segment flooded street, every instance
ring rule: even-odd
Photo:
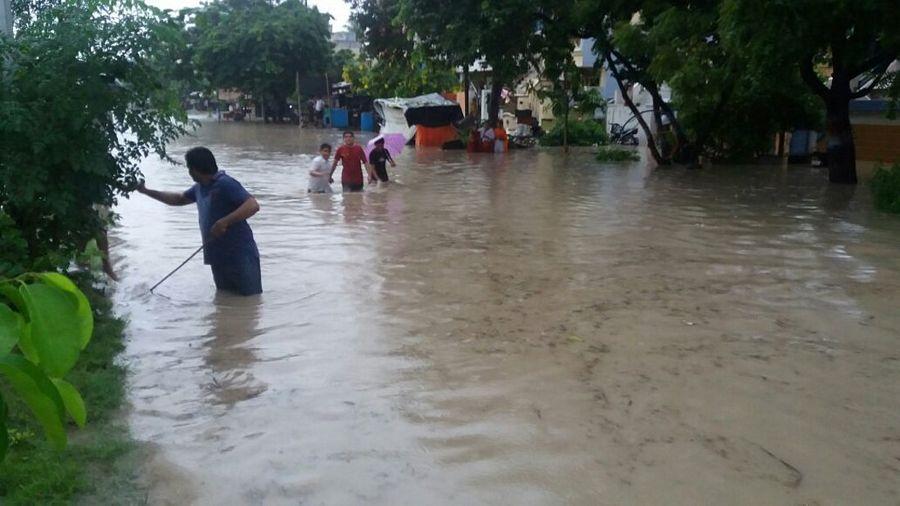
[[[805,168],[747,167],[688,172],[680,169],[645,170],[640,164],[599,166],[588,152],[520,151],[501,156],[406,149],[391,173],[398,184],[359,195],[306,195],[307,169],[320,141],[339,142],[337,130],[300,133],[292,127],[211,123],[169,149],[177,160],[193,144],[211,147],[222,167],[257,197],[263,209],[250,221],[261,251],[264,295],[255,299],[216,294],[208,267],[196,258],[149,296],[148,289],[200,245],[196,208],[169,208],[138,194],[120,204],[121,226],[113,233],[114,258],[123,275],[115,296],[118,311],[130,320],[131,426],[136,439],[153,444],[153,456],[143,470],[151,504],[308,504],[312,505],[561,504],[899,504],[900,496],[900,219],[872,212],[867,188],[828,187],[822,173]],[[165,191],[190,187],[186,169],[151,160],[143,165],[149,186]]]

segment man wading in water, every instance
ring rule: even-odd
[[[183,206],[196,202],[199,216],[199,224],[204,246],[204,262],[210,265],[217,289],[229,291],[244,295],[253,295],[262,293],[259,255],[252,231],[246,220],[259,211],[259,205],[254,197],[247,192],[240,183],[223,172],[219,172],[215,159],[210,150],[204,147],[194,147],[185,154],[185,159],[191,178],[197,183],[183,193],[157,191],[146,188],[143,181],[138,184],[137,191],[170,206]]]
[[[375,175],[372,169],[368,164],[365,153],[361,146],[355,144],[355,137],[352,131],[346,131],[343,135],[343,140],[344,144],[337,149],[332,166],[331,175],[335,172],[338,162],[342,162],[342,186],[344,192],[358,192],[363,190],[364,182],[362,168],[362,164],[366,165],[370,179],[374,179]],[[333,183],[333,178],[329,180]]]

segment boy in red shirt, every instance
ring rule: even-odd
[[[362,169],[362,165],[365,164],[370,179],[375,177],[374,173],[368,162],[363,148],[355,143],[354,133],[350,130],[343,133],[343,145],[338,148],[335,154],[331,172],[332,177],[335,171],[339,160],[342,164],[342,186],[344,192],[358,192],[363,190],[364,180]]]

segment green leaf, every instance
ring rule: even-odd
[[[8,417],[8,411],[3,399],[2,395],[0,395],[0,463],[4,460],[9,444],[8,430],[6,422]]]
[[[21,285],[20,291],[26,304],[31,327],[30,339],[40,359],[38,364],[50,377],[62,378],[77,361],[81,347],[82,328],[78,319],[77,300],[71,294],[56,287],[40,283]]]
[[[63,449],[67,441],[66,433],[63,425],[65,413],[65,407],[56,387],[44,373],[36,366],[22,357],[14,355],[0,356],[0,373],[7,378],[15,391],[27,405],[43,427],[47,438],[56,448]]]
[[[40,278],[46,283],[61,289],[73,295],[77,301],[77,309],[78,321],[81,332],[81,349],[85,348],[92,337],[94,324],[92,311],[86,296],[69,278],[61,274],[52,272],[40,273]]]
[[[12,284],[12,282],[6,282],[0,285],[0,296],[4,297],[22,312],[25,312],[25,303],[18,291]]]
[[[31,338],[31,322],[25,321],[19,338],[18,347],[19,349],[28,360],[35,364],[39,364],[39,356],[37,350],[34,345]]]
[[[75,387],[63,379],[51,379],[58,391],[64,404],[66,410],[78,426],[83,428],[86,423],[86,408],[82,397]]]
[[[7,305],[0,303],[0,355],[4,355],[10,352],[17,343],[22,333],[24,326],[24,320],[21,315],[9,308]]]

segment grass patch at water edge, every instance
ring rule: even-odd
[[[136,479],[137,448],[119,414],[126,397],[126,369],[115,360],[124,349],[124,321],[114,316],[111,303],[103,293],[90,287],[87,279],[79,279],[79,284],[89,299],[94,312],[95,323],[94,336],[67,378],[82,394],[88,410],[88,423],[84,429],[70,431],[70,443],[64,451],[57,451],[45,440],[42,430],[21,401],[10,402],[10,435],[13,443],[5,461],[0,464],[0,503],[12,505],[25,504],[69,504],[73,502],[131,504],[141,502]]]
[[[639,161],[641,156],[636,152],[631,150],[608,147],[601,147],[595,155],[596,160],[602,162],[616,162]]]

